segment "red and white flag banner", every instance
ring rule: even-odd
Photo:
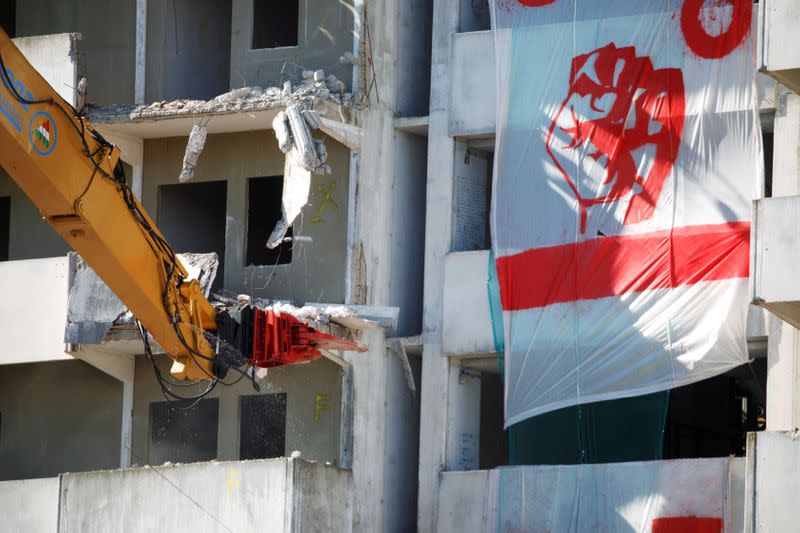
[[[569,405],[645,394],[676,387],[713,376],[748,361],[745,338],[749,265],[750,203],[763,177],[763,159],[756,96],[756,75],[751,0],[491,0],[497,59],[497,137],[493,199],[493,243],[503,308],[506,355],[506,425]]]

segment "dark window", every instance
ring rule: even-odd
[[[240,399],[240,460],[271,458],[285,456],[286,407],[287,393],[272,394],[243,396]]]
[[[253,0],[253,27],[251,49],[257,49],[298,46],[299,8],[299,0],[283,0],[279,2],[272,0]]]
[[[188,252],[201,253],[216,252],[219,258],[219,265],[213,288],[217,289],[223,286],[224,269],[227,181],[212,181],[181,184],[162,185],[159,189],[158,225],[172,247],[178,253]]]
[[[764,163],[765,171],[764,175],[765,181],[765,197],[772,197],[772,180],[773,162],[774,140],[774,132],[765,132],[762,134],[764,153]]]
[[[9,37],[14,38],[16,35],[16,0],[0,0],[0,27],[7,33]]]
[[[219,405],[219,399],[204,399],[190,409],[181,409],[168,402],[154,402],[150,404],[151,439],[148,461],[152,464],[161,464],[165,462],[193,462],[217,459],[217,444]]]
[[[499,373],[483,372],[481,376],[481,400],[480,423],[479,458],[479,469],[490,469],[509,464],[508,445],[508,433],[504,427],[504,418],[503,413],[504,403],[503,380]]]
[[[266,266],[290,263],[292,258],[292,247],[290,242],[285,242],[273,249],[266,248],[266,243],[276,224],[281,219],[281,201],[283,180],[282,176],[250,178],[248,182],[248,212],[247,235],[246,264]],[[292,227],[286,232],[286,237],[292,237]]]
[[[10,223],[10,197],[0,197],[0,261],[7,261],[9,258],[9,245]]]

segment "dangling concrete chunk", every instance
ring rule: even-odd
[[[285,154],[289,152],[293,147],[293,143],[291,133],[289,128],[288,119],[285,113],[281,110],[273,120],[272,124],[278,143],[279,149]]]
[[[200,155],[203,150],[207,135],[207,131],[205,126],[199,124],[195,124],[192,129],[188,140],[184,157],[182,170],[178,178],[180,182],[184,182],[193,178],[195,169]]]
[[[305,170],[312,172],[321,164],[316,151],[309,127],[302,115],[300,105],[294,103],[287,106],[286,111],[292,136],[294,146],[293,151],[299,159],[299,162]]]
[[[267,247],[273,249],[280,245],[283,241],[287,231],[308,201],[310,189],[311,173],[305,167],[298,158],[299,154],[296,146],[286,156],[285,161],[282,199],[282,215],[268,239]]]

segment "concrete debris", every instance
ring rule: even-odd
[[[85,106],[86,102],[87,87],[88,83],[86,77],[81,77],[77,85],[76,94],[76,103],[75,110],[80,114],[83,110]]]
[[[269,307],[277,314],[288,314],[300,320],[327,323],[332,319],[337,318],[348,318],[357,316],[357,311],[346,306],[326,306],[324,307],[307,305],[299,308],[287,303],[274,303]]]
[[[347,64],[354,65],[357,63],[357,59],[353,53],[348,51],[343,54],[339,59],[339,63],[342,64]]]
[[[297,104],[291,104],[287,106],[285,113],[288,119],[289,127],[292,136],[294,157],[303,168],[309,172],[313,172],[323,163],[319,159],[315,148],[310,129],[302,115],[300,106]]]
[[[195,169],[200,155],[203,150],[207,135],[207,131],[205,126],[200,124],[195,124],[191,130],[185,151],[181,173],[178,178],[180,182],[184,182],[193,178]]]
[[[302,115],[308,125],[312,129],[320,129],[322,125],[318,112],[312,109],[302,110]]]
[[[416,396],[417,390],[409,360],[405,348],[401,339],[395,338],[387,339],[387,344],[391,352],[393,352],[399,359],[403,367],[404,377],[405,377],[407,386],[412,393]]]
[[[323,70],[318,70],[314,72],[314,74],[313,78],[315,82],[321,82],[325,79],[325,75]]]
[[[287,231],[308,201],[310,191],[311,173],[301,162],[296,141],[294,147],[285,157],[282,197],[282,215],[269,237],[267,243],[268,248],[273,249],[280,245],[283,241]]]
[[[282,216],[267,240],[267,248],[274,249],[283,242],[287,231],[308,201],[310,190],[311,173],[322,174],[331,174],[331,169],[327,162],[327,150],[323,141],[312,137],[311,129],[321,126],[321,121],[317,112],[311,109],[303,109],[303,102],[293,102],[288,105],[285,112],[280,112],[273,121],[273,126],[279,147],[285,154],[282,200]],[[313,77],[318,78],[321,71],[317,71]]]
[[[273,87],[263,88],[258,86],[238,88],[207,101],[183,99],[155,102],[148,105],[136,105],[122,104],[107,106],[95,106],[87,105],[87,118],[93,122],[100,123],[147,120],[179,116],[192,116],[282,108],[292,103],[303,103],[305,108],[310,108],[316,99],[351,108],[359,108],[362,101],[346,91],[346,84],[331,75],[319,82],[314,81],[314,71],[308,71],[311,77],[304,78],[299,85],[293,86],[291,81],[286,81],[282,87]]]
[[[204,296],[208,297],[213,283],[216,278],[220,261],[216,253],[213,252],[209,253],[186,253],[176,254],[178,259],[187,271],[188,275],[187,281],[195,279],[200,283],[201,289]]]
[[[90,266],[83,261],[78,254],[71,252],[69,261],[75,267],[69,292],[67,314],[67,322],[65,330],[65,343],[78,344],[100,344],[113,326],[135,324],[135,317],[97,275]],[[207,298],[217,273],[219,262],[216,253],[186,253],[177,255],[178,259],[184,266],[189,274],[188,279],[198,279],[203,293]]]
[[[126,307],[86,263],[73,252],[70,257],[75,259],[75,271],[70,289],[68,298],[67,321],[64,339],[65,343],[78,344],[99,344],[113,325],[114,321],[126,311]]]
[[[251,97],[254,93],[256,94],[263,90],[261,87],[256,86],[252,87],[245,87],[234,89],[226,93],[220,95],[211,100],[211,102],[217,103],[233,101]]]
[[[288,119],[284,111],[280,111],[273,120],[272,124],[278,143],[279,149],[285,154],[289,152],[293,147],[293,143],[289,127]]]

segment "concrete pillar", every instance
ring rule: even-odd
[[[134,381],[131,379],[123,382],[122,412],[121,435],[120,458],[120,468],[127,468],[131,467],[132,447],[133,405],[134,393]]]
[[[146,37],[147,33],[146,29],[147,21],[147,0],[136,0],[136,32],[135,55],[135,74],[134,103],[142,105],[145,101],[145,83],[146,61]]]
[[[800,331],[771,314],[768,322],[768,366],[767,389],[767,431],[790,430],[800,427]],[[776,92],[776,111],[774,129],[773,182],[773,196],[791,196],[800,194],[800,96],[779,85]]]
[[[425,265],[424,270],[423,352],[422,369],[418,504],[418,530],[422,533],[436,531],[440,474],[445,467],[447,442],[447,420],[449,363],[442,353],[442,339],[444,260],[452,245],[452,222],[454,159],[455,144],[448,132],[448,118],[450,87],[450,47],[452,35],[458,28],[458,0],[434,0],[432,36],[431,75],[426,213]]]
[[[384,331],[377,329],[363,331],[360,341],[369,347],[369,353],[344,352],[343,359],[352,366],[353,397],[352,402],[352,436],[353,510],[353,532],[387,531],[386,517],[387,508],[392,502],[384,500],[391,495],[384,492],[386,473],[385,452],[386,447],[387,377],[387,357]]]

